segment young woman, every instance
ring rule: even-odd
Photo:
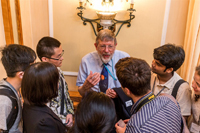
[[[116,116],[114,104],[112,100],[102,92],[98,93],[100,92],[89,91],[83,99],[78,106],[76,111],[75,114],[75,121],[74,125],[70,131],[68,132],[71,133],[109,133],[114,127]]]
[[[24,77],[23,77],[21,89],[22,89],[22,95],[24,99],[24,102],[22,114],[23,120],[23,132],[26,133],[64,133],[66,129],[59,117],[48,107],[46,105],[51,99],[57,97],[58,93],[58,84],[59,76],[58,69],[52,64],[45,62],[41,62],[32,65],[25,70]]]
[[[195,130],[199,130],[196,132],[200,132],[200,66],[197,66],[196,69],[194,76],[194,78],[192,84],[192,89],[193,87],[192,94],[192,107],[193,119],[190,130],[191,132],[195,132]]]

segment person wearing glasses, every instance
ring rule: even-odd
[[[115,98],[117,95],[116,93],[112,88],[122,87],[121,86],[116,76],[116,72],[114,67],[118,60],[125,57],[130,57],[128,56],[130,55],[125,52],[117,50],[115,50],[117,45],[117,41],[115,35],[111,30],[105,29],[99,32],[97,36],[96,41],[94,44],[96,49],[96,51],[88,54],[83,57],[80,65],[76,84],[78,87],[78,91],[83,97],[86,91],[91,90],[99,92],[103,92],[111,98]],[[102,73],[104,68],[105,68],[107,72],[107,79],[105,87],[101,87],[101,80],[102,82],[105,78],[105,77]]]
[[[61,44],[57,39],[50,37],[42,37],[44,38],[40,39],[37,45],[36,51],[39,58],[42,62],[48,62],[54,64],[57,68],[59,72],[59,82],[58,95],[57,97],[53,99],[47,104],[54,112],[54,113],[58,115],[62,121],[67,127],[71,127],[73,124],[73,117],[74,111],[73,104],[69,96],[68,90],[68,86],[66,82],[62,71],[60,68],[62,65],[64,51],[62,48]]]

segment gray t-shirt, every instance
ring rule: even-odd
[[[1,95],[0,96],[0,108],[1,106],[0,111],[0,129],[7,130],[7,125],[6,120],[8,116],[9,115],[12,108],[12,104],[11,100],[7,96]],[[21,133],[22,131],[22,124],[19,122],[21,122],[22,110],[21,105],[21,101],[17,93],[17,92],[11,84],[6,81],[6,79],[4,79],[0,81],[0,85],[5,85],[11,88],[14,92],[18,100],[18,115],[15,122],[9,131],[9,133]],[[0,86],[0,89],[4,89],[4,88]]]

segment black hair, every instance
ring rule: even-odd
[[[61,44],[57,39],[50,37],[44,37],[40,39],[37,45],[36,50],[38,56],[41,61],[42,61],[42,57],[51,57],[54,53],[54,48],[59,48]]]
[[[116,121],[116,116],[115,107],[113,102],[108,96],[101,92],[99,92],[89,91],[85,96],[78,106],[77,109],[75,113],[75,121],[74,125],[70,131],[70,132],[79,133],[106,133],[110,132],[113,128]]]
[[[2,55],[1,60],[4,67],[6,71],[8,77],[15,77],[17,72],[22,71],[24,71],[29,65],[35,61],[36,57],[36,53],[30,48],[26,46],[17,44],[11,44],[9,45],[4,47],[1,51]]]
[[[173,44],[166,44],[164,45],[154,49],[154,54],[153,52],[154,59],[158,60],[160,63],[166,67],[166,69],[171,68],[173,68],[173,71],[175,71],[180,68],[183,63],[185,59],[185,53],[181,46],[176,46]]]
[[[41,106],[44,105],[50,101],[58,95],[58,89],[59,73],[57,68],[53,64],[46,62],[40,62],[38,63],[32,64],[32,65],[28,67],[24,74],[22,81],[21,89],[23,98],[24,98],[24,102],[31,105],[37,105]]]

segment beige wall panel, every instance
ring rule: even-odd
[[[78,87],[76,85],[76,81],[77,77],[75,76],[65,76],[65,79],[68,85],[69,92],[70,91],[78,91]]]
[[[28,46],[32,48],[33,48],[33,40],[32,42],[33,38],[32,33],[31,17],[32,17],[30,12],[31,12],[30,4],[30,0],[20,0],[21,15],[22,27],[23,39],[24,45]]]
[[[134,8],[137,10],[134,13],[136,17],[131,23],[132,26],[128,29],[126,24],[122,28],[117,37],[118,42],[117,49],[124,51],[128,53],[132,56],[144,59],[150,64],[153,58],[152,53],[154,48],[160,46],[163,24],[164,16],[166,0],[135,0],[135,4]],[[65,58],[63,63],[62,70],[67,71],[78,71],[80,62],[82,57],[91,51],[95,51],[94,42],[96,37],[93,32],[91,25],[88,23],[84,26],[81,19],[77,16],[78,10],[75,9],[79,5],[78,1],[70,0],[53,0],[53,7],[54,37],[61,41],[63,48],[65,51],[64,58]],[[85,17],[93,18],[97,18],[94,10],[86,8],[88,9],[83,12]],[[117,14],[116,19],[120,19],[123,20],[129,18],[128,13],[125,8],[124,11]]]
[[[24,45],[26,45],[34,49],[34,51],[38,42],[42,37],[50,35],[49,34],[49,30],[48,5],[48,0],[20,0],[21,7],[22,25],[23,35],[24,41]]]
[[[0,3],[0,47],[4,47],[6,45],[5,38],[4,28],[3,23],[2,10],[1,5],[1,1]],[[1,79],[6,77],[6,73],[3,66],[1,60],[0,63],[0,81]],[[0,53],[0,57],[1,59],[1,55]]]
[[[189,0],[171,0],[171,4],[169,17],[168,26],[166,37],[165,43],[174,43],[178,45],[182,45],[183,47],[184,42],[186,26],[188,10]]]
[[[48,14],[49,16],[48,11],[48,0],[30,0],[31,10],[32,22],[32,26],[33,42],[34,47],[35,49],[38,42],[41,38],[45,36],[49,36],[49,19]]]

